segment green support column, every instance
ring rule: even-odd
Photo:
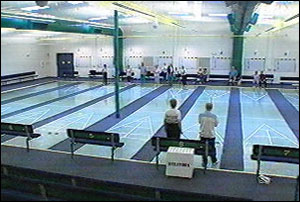
[[[119,35],[118,18],[118,11],[115,10],[114,13],[114,23],[115,27],[114,32],[114,57],[115,75],[115,94],[116,112],[116,118],[120,118],[120,110],[119,93],[119,66],[120,62],[119,53],[119,41],[118,39]]]
[[[234,66],[241,75],[242,72],[243,54],[243,49],[244,37],[237,36],[239,37],[233,37],[233,43],[232,60],[232,66]]]

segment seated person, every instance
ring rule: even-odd
[[[200,84],[206,83],[208,78],[208,72],[207,68],[204,68],[202,74],[203,74],[202,79],[200,82],[202,83]]]
[[[195,83],[201,83],[201,82],[203,79],[203,70],[200,66],[197,72],[197,78]]]
[[[177,104],[177,100],[176,99],[172,99],[170,100],[171,110],[170,108],[167,112],[166,110],[164,121],[165,130],[168,138],[173,139],[180,139],[180,134],[182,133],[181,126],[181,112],[177,109],[176,108]]]
[[[261,87],[265,86],[263,87],[267,87],[267,79],[265,73],[264,75],[264,71],[261,71],[260,75],[259,76],[259,86]]]
[[[234,68],[236,67],[232,67],[232,68],[229,73],[229,84],[234,84],[232,83],[236,82],[236,79],[238,75],[238,71]]]

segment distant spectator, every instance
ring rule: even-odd
[[[200,67],[199,67],[197,72],[197,76],[196,83],[200,83],[201,85],[201,81],[203,80],[203,69]]]
[[[167,71],[168,81],[171,86],[173,82],[174,72],[174,68],[172,64],[171,64],[167,67]]]
[[[165,130],[168,138],[173,139],[180,139],[180,134],[182,133],[181,124],[181,112],[177,109],[176,108],[177,104],[177,100],[176,99],[172,99],[170,100],[171,110],[170,108],[167,112],[166,110],[164,121]]]
[[[200,82],[203,84],[207,82],[208,76],[208,72],[207,68],[204,68],[202,74],[202,80]]]
[[[130,84],[132,77],[132,73],[133,73],[131,68],[130,65],[128,65],[126,70],[127,82],[129,82]]]
[[[103,81],[104,85],[107,85],[108,81],[107,83],[108,78],[107,80],[108,74],[107,65],[105,64],[104,63],[102,71],[103,77]]]
[[[259,86],[260,81],[260,77],[258,73],[258,71],[255,71],[254,75],[253,76],[253,83],[256,88]]]
[[[182,82],[183,86],[187,85],[186,84],[186,71],[184,66],[182,66],[180,74],[181,74]]]
[[[157,64],[154,71],[154,73],[155,83],[159,84],[160,82],[160,70]]]
[[[218,125],[218,119],[216,115],[211,112],[213,108],[213,104],[211,103],[207,103],[205,106],[206,110],[205,112],[200,114],[199,116],[200,132],[200,141],[204,144],[207,140],[210,148],[211,147],[212,149],[209,156],[210,156],[212,160],[213,166],[215,166],[219,163],[218,162],[216,155],[215,138],[216,140],[215,127],[219,126]],[[203,166],[207,165],[208,160],[203,154]]]
[[[265,73],[264,75],[264,71],[261,71],[260,75],[259,76],[259,86],[262,87],[267,87],[267,79]]]
[[[144,83],[146,79],[147,70],[145,66],[144,67],[144,63],[141,63],[140,72],[141,79],[141,83]]]
[[[233,85],[234,83],[234,81],[235,83],[238,75],[238,71],[234,68],[236,67],[232,67],[232,68],[229,73],[229,79],[228,83]]]

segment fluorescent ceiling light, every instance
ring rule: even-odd
[[[41,7],[39,6],[31,6],[33,7],[29,7],[21,8],[21,10],[26,11],[30,11],[41,10],[46,9],[51,7],[47,6]]]
[[[50,20],[42,19],[27,17],[16,16],[4,15],[2,13],[1,17],[5,18],[16,19],[23,19],[30,20],[38,22],[46,22],[53,23],[57,21],[53,20]]]
[[[93,18],[87,19],[90,21],[95,21],[108,19],[108,17],[95,17],[97,18]]]
[[[75,5],[80,4],[85,2],[82,1],[66,1],[69,3]]]
[[[190,13],[177,11],[171,11],[169,12],[168,13],[168,14],[173,15],[190,15]]]
[[[208,14],[208,16],[213,17],[225,17],[229,14]]]
[[[142,23],[148,23],[152,21],[146,19],[135,17],[131,17],[129,18],[122,19],[122,22],[129,23],[137,23],[135,24]]]

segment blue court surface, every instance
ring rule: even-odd
[[[35,132],[43,135],[29,142],[31,148],[61,152],[70,152],[70,142],[65,131],[70,128],[112,132],[119,133],[121,137],[121,142],[125,143],[124,147],[116,150],[116,158],[120,159],[133,160],[137,159],[154,163],[154,156],[143,157],[142,153],[147,151],[145,146],[152,137],[160,134],[163,123],[164,113],[169,107],[170,98],[176,98],[179,103],[179,108],[183,112],[183,139],[199,139],[198,117],[207,102],[212,102],[214,106],[213,112],[217,115],[220,123],[217,129],[217,155],[220,162],[216,169],[240,170],[247,172],[256,172],[256,162],[250,159],[253,144],[260,144],[293,147],[299,148],[299,91],[288,89],[268,89],[207,86],[190,86],[184,87],[177,85],[172,86],[148,84],[122,84],[120,92],[121,118],[115,118],[115,108],[114,85],[103,86],[102,83],[86,81],[54,81],[46,84],[1,93],[1,122],[27,124],[33,125]],[[295,176],[300,172],[297,165],[264,162],[262,168],[263,173],[280,175]],[[76,145],[75,154],[100,157],[110,157],[111,149],[103,146],[85,145]],[[5,135],[1,137],[1,145],[7,145],[19,147],[26,147],[25,138]],[[195,167],[201,167],[203,157],[195,156]],[[165,153],[160,153],[160,163],[165,164]]]

